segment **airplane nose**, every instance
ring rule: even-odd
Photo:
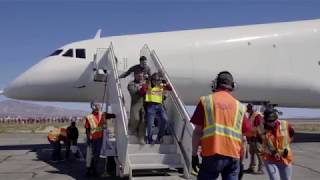
[[[46,76],[43,68],[46,63],[47,60],[42,60],[37,64],[28,69],[28,70],[19,76],[8,85],[8,87],[4,88],[4,92],[3,93],[6,97],[16,99],[28,99],[33,95],[37,93],[38,92],[35,92],[36,88],[34,88],[37,84],[43,84],[44,81]],[[32,89],[30,85],[31,85],[30,79],[32,79],[32,83],[33,87]]]
[[[28,74],[30,74],[30,69],[28,70],[19,76],[14,80],[6,87],[4,88],[3,93],[6,97],[16,99],[23,99],[22,96],[28,92],[26,92],[28,85]]]

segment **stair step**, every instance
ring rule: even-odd
[[[174,140],[172,136],[163,136],[163,144],[173,144],[174,142]],[[139,144],[138,138],[136,136],[130,135],[129,136],[129,143],[132,144]],[[157,135],[154,135],[153,137],[154,141],[157,137]]]
[[[161,169],[178,168],[183,168],[183,165],[181,163],[173,164],[160,164],[154,163],[152,164],[131,164],[131,166],[130,166],[132,170],[144,170]],[[153,180],[153,177],[152,178]]]
[[[176,154],[177,152],[177,148],[175,144],[147,144],[143,145],[135,144],[129,144],[128,147],[128,153],[130,154],[134,154],[151,153],[168,154]]]
[[[129,154],[130,164],[146,164],[144,165],[153,164],[169,164],[167,165],[174,164],[181,164],[181,156],[178,154],[167,154],[150,153],[146,153],[142,154]]]

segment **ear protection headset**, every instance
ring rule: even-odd
[[[230,81],[230,87],[226,87],[232,91],[235,87],[236,86],[231,73],[228,71],[221,71],[212,82],[212,83],[211,87],[214,92],[219,86],[223,85],[222,84],[225,86],[229,86],[229,84],[226,84],[226,81]]]

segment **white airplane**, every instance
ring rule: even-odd
[[[211,82],[220,71],[227,70],[233,74],[237,85],[234,95],[242,101],[269,102],[288,107],[320,107],[320,81],[316,78],[320,77],[320,20],[303,21],[245,26],[154,33],[100,38],[100,30],[95,38],[68,44],[60,48],[49,56],[45,58],[15,79],[2,93],[9,98],[28,100],[76,102],[85,102],[102,99],[105,83],[93,81],[92,74],[94,67],[93,59],[98,48],[107,48],[112,42],[118,62],[119,72],[126,70],[131,66],[138,63],[140,49],[146,44],[152,49],[154,49],[169,75],[184,103],[188,105],[194,105],[199,100],[199,96],[209,94]]]

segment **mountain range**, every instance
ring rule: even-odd
[[[83,116],[87,114],[87,112],[80,110],[74,110],[62,108],[58,107],[41,105],[37,104],[18,101],[12,100],[5,100],[0,102],[0,117],[8,116],[15,117],[19,116],[22,117],[62,117],[79,116]]]

